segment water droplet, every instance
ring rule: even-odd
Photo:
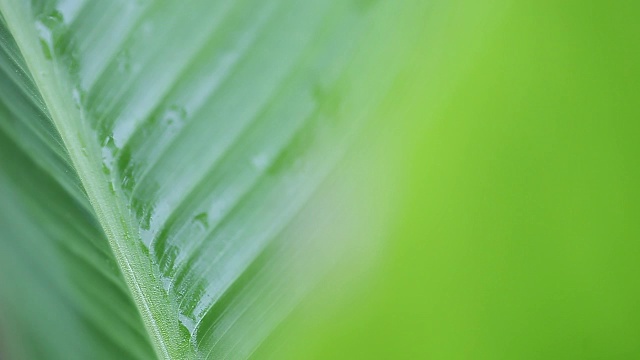
[[[147,208],[143,209],[143,214],[141,218],[141,222],[140,224],[141,228],[145,230],[149,230],[152,218],[152,216],[151,211]]]
[[[194,217],[194,221],[200,228],[200,230],[206,230],[208,227],[208,216],[206,212],[201,212],[203,213],[200,213]]]
[[[79,90],[78,88],[74,88],[72,91],[72,98],[77,109],[81,109],[84,96],[84,93]]]
[[[183,126],[187,115],[186,110],[182,107],[176,105],[172,105],[165,110],[162,114],[160,118],[160,126],[164,129],[165,133],[169,134],[173,134],[177,133],[179,129]]]
[[[110,175],[111,170],[107,167],[107,165],[103,163],[102,170],[105,175]]]
[[[155,232],[151,230],[147,229],[140,229],[139,234],[143,244],[147,249],[149,249],[155,235]]]
[[[196,323],[194,319],[183,314],[179,314],[178,318],[181,323],[186,327],[190,334],[193,333],[194,328]]]
[[[50,30],[40,22],[36,20],[36,29],[38,33],[40,44],[44,55],[46,59],[51,60],[53,56],[53,37]]]
[[[116,193],[116,189],[113,181],[109,181],[109,187],[112,194],[115,194]]]
[[[162,280],[163,288],[166,290],[164,291],[168,291],[171,286],[172,282],[172,278],[168,277],[162,277],[162,278],[161,282]]]
[[[251,162],[256,169],[260,171],[261,171],[267,168],[270,162],[269,156],[265,153],[261,153],[259,154],[254,156],[251,160]]]
[[[117,166],[119,169],[123,179],[122,184],[122,189],[126,192],[124,193],[130,194],[135,186],[136,180],[134,176],[135,164],[132,160],[132,154],[130,148],[124,147],[120,153]]]
[[[81,99],[81,95],[80,91],[76,88],[75,87],[72,91],[72,97],[77,107],[81,107],[80,106],[82,102]]]
[[[35,21],[35,27],[38,34],[39,40],[44,56],[49,60],[51,60],[55,54],[56,35],[62,32],[63,26],[64,25],[63,16],[59,11],[55,10],[47,14],[43,14],[37,17]]]
[[[116,57],[116,62],[118,71],[125,74],[131,72],[131,60],[129,51],[125,49],[125,50],[120,51]]]
[[[115,159],[115,154],[117,150],[113,144],[114,141],[112,136],[108,136],[103,143],[102,154],[103,170],[106,170],[106,173],[109,174],[113,171],[113,167]]]
[[[127,176],[124,176],[122,180],[122,187],[127,188],[128,188],[131,181],[131,177]]]

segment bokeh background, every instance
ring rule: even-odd
[[[396,90],[380,132],[386,134],[385,155],[377,159],[397,174],[395,189],[403,194],[392,229],[386,237],[381,264],[367,280],[341,287],[340,275],[333,278],[311,300],[308,309],[318,309],[340,296],[347,298],[338,309],[299,311],[286,326],[280,351],[285,358],[331,359],[640,359],[640,87],[640,3],[632,1],[438,1],[427,4],[422,32],[410,32],[407,37],[416,50],[414,64]]]

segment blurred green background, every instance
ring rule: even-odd
[[[640,1],[483,1],[479,2],[432,2],[424,21],[426,30],[410,38],[416,51],[415,64],[394,94],[385,129],[397,132],[394,144],[388,147],[390,166],[404,169],[397,186],[403,191],[404,204],[396,215],[398,220],[385,245],[384,265],[339,309],[312,316],[302,310],[288,323],[282,352],[287,358],[330,359],[640,359],[640,101]],[[335,299],[335,285],[331,280],[311,299],[311,308]]]

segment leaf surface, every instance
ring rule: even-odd
[[[1,25],[0,88],[0,123],[3,192],[16,209],[0,206],[7,231],[1,244],[8,249],[5,267],[24,273],[2,284],[7,308],[17,308],[20,298],[48,297],[47,307],[31,306],[35,313],[17,316],[7,323],[21,323],[41,341],[42,350],[14,356],[68,358],[106,357],[116,347],[122,356],[148,358],[152,347],[159,358],[247,358],[305,294],[326,265],[313,259],[316,245],[294,225],[303,212],[320,211],[310,201],[384,99],[396,75],[399,44],[393,42],[392,22],[379,19],[398,18],[404,9],[399,3],[367,1],[229,0],[181,2],[157,1],[0,1]],[[48,328],[37,329],[38,319],[54,313],[62,318],[78,316],[48,341],[46,333],[61,326],[53,320]],[[69,335],[81,332],[88,338],[73,345],[72,355],[64,352]],[[52,291],[15,288],[29,281],[52,285]],[[40,269],[22,264],[9,264],[17,254],[39,262]],[[16,241],[27,237],[31,243]]]

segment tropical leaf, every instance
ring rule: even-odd
[[[334,242],[318,243],[295,223],[333,207],[312,199],[383,101],[397,74],[405,45],[397,39],[398,21],[408,9],[402,2],[277,0],[273,1],[93,1],[85,0],[35,1],[0,0],[0,153],[2,185],[0,275],[0,323],[7,346],[0,349],[12,358],[148,358],[154,355],[165,359],[249,357],[306,293],[341,248]]]

